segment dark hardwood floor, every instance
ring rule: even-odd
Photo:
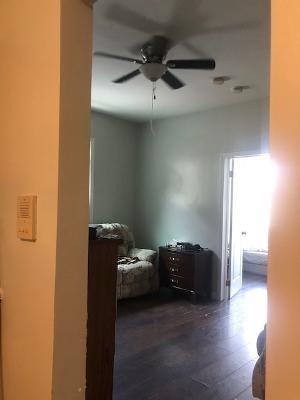
[[[193,305],[186,299],[173,295],[168,290],[161,291],[159,295],[147,296],[138,299],[124,300],[118,303],[118,313],[116,333],[116,347],[114,389],[114,400],[248,400],[253,399],[251,392],[251,378],[254,365],[257,358],[256,347],[256,338],[266,322],[266,310],[267,296],[265,279],[255,275],[245,275],[243,290],[230,301],[220,303],[210,302]]]

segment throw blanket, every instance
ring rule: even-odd
[[[118,259],[118,264],[132,264],[136,263],[141,260],[137,257],[131,257],[119,256]]]

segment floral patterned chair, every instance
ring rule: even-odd
[[[113,236],[122,240],[122,244],[119,247],[119,258],[117,276],[117,298],[120,299],[135,297],[157,291],[159,287],[158,270],[155,264],[156,252],[152,250],[135,248],[135,243],[133,235],[126,224],[112,223],[110,224],[101,224],[97,225],[96,232],[97,237],[102,237]]]
[[[265,400],[265,369],[266,347],[266,325],[263,330],[259,335],[257,341],[257,350],[259,357],[256,363],[253,371],[252,382],[252,391],[254,398]]]

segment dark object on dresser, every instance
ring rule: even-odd
[[[212,273],[212,251],[205,249],[198,251],[173,250],[167,247],[159,247],[159,265],[161,286],[166,286],[175,289],[182,290],[189,293],[193,301],[197,301],[197,297],[211,297]]]
[[[113,372],[115,345],[116,294],[117,262],[117,253],[119,244],[121,244],[121,240],[101,238],[97,240],[93,227],[89,227],[89,234],[88,280],[88,310],[87,333],[87,350],[86,373],[86,400],[111,400],[113,387]]]
[[[180,250],[191,251],[201,251],[204,249],[198,244],[194,244],[187,242],[177,242],[177,246],[175,246],[182,249]]]

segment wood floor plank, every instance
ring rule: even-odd
[[[252,388],[250,385],[246,390],[241,393],[236,397],[232,400],[254,400],[254,398],[252,394]]]
[[[222,358],[216,362],[210,364],[204,368],[192,375],[193,379],[204,384],[208,387],[211,387],[216,384],[223,380],[230,375],[235,371],[242,367],[249,362],[257,359],[257,355],[255,346],[244,346],[236,351]]]
[[[246,277],[242,291],[230,301],[220,303],[207,301],[196,305],[181,297],[174,297],[171,292],[162,290],[159,294],[118,302],[118,315],[116,329],[116,347],[114,389],[114,400],[197,400],[252,400],[251,385],[252,370],[257,357],[255,345],[257,336],[266,321],[266,284],[264,279],[253,275]]]

